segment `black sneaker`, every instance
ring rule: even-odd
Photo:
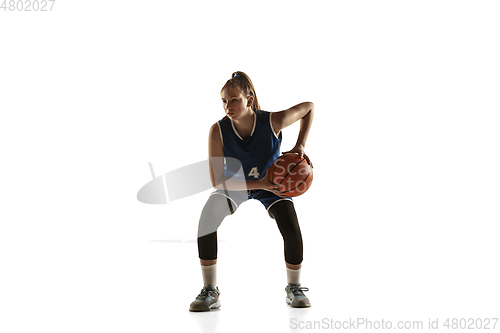
[[[303,291],[309,291],[309,289],[305,287],[301,287],[300,283],[298,284],[293,284],[289,283],[285,290],[287,292],[286,303],[296,308],[310,307],[311,305],[309,299],[304,295]]]
[[[210,285],[204,285],[204,286],[200,293],[196,298],[196,300],[191,303],[189,311],[197,311],[195,312],[204,311],[208,311],[212,309],[218,309],[221,305],[219,298],[220,293],[218,287]]]

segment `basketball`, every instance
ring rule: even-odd
[[[312,166],[308,157],[304,154],[304,158],[300,158],[296,153],[286,153],[277,158],[273,163],[269,169],[269,178],[272,183],[284,185],[285,189],[283,192],[286,196],[291,197],[299,196],[307,191],[311,185],[313,178]]]

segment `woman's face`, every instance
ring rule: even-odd
[[[235,119],[239,117],[243,114],[249,111],[247,105],[250,103],[251,106],[251,100],[254,98],[250,96],[248,99],[241,94],[237,89],[225,88],[221,93],[221,98],[223,103],[223,107],[226,114],[230,119]]]

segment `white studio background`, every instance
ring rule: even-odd
[[[50,12],[0,11],[0,95],[2,155],[1,174],[0,284],[1,330],[7,332],[45,331],[100,332],[231,331],[301,331],[290,327],[291,318],[306,320],[365,318],[373,320],[426,320],[431,319],[500,317],[498,253],[499,193],[499,149],[500,5],[494,1],[269,1],[245,2],[223,1],[58,1]],[[223,307],[217,313],[193,314],[186,311],[202,286],[195,239],[199,215],[210,191],[164,205],[144,205],[136,200],[137,191],[152,178],[148,162],[152,162],[156,176],[207,158],[208,129],[223,115],[219,91],[232,72],[242,70],[252,78],[263,110],[279,111],[305,101],[315,102],[315,117],[306,150],[314,165],[314,182],[309,192],[295,200],[305,244],[302,280],[314,307],[303,312],[286,309],[284,288],[286,284],[281,235],[259,202],[248,202],[222,224],[219,233],[219,283]],[[282,151],[292,149],[298,132],[298,123],[285,130]]]

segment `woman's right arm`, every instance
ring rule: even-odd
[[[211,181],[213,186],[218,189],[217,185],[220,184],[224,174],[224,156],[222,143],[219,130],[219,126],[216,122],[210,129],[209,136],[209,164]]]
[[[220,134],[219,126],[216,122],[210,129],[209,136],[209,159],[210,175],[213,187],[217,189],[236,191],[257,189],[274,190],[277,186],[269,181],[268,177],[264,177],[259,180],[248,180],[244,181],[228,177],[224,177],[224,156],[223,147]]]

